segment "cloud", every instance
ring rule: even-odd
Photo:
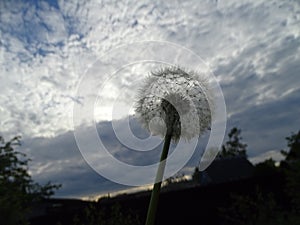
[[[260,163],[264,161],[272,158],[274,161],[279,162],[284,159],[284,157],[281,153],[276,150],[272,150],[268,151],[262,154],[255,157],[253,157],[249,159],[251,163],[255,164],[253,165]]]
[[[75,143],[71,139],[73,127],[73,105],[79,105],[83,107],[94,99],[102,85],[105,72],[99,67],[95,66],[93,85],[96,91],[93,96],[81,96],[77,94],[77,87],[84,74],[97,58],[101,64],[104,54],[120,45],[146,40],[160,40],[173,42],[192,50],[204,60],[220,82],[226,102],[228,115],[228,130],[233,126],[241,128],[244,139],[249,145],[249,155],[253,157],[269,150],[285,148],[284,137],[298,130],[300,125],[298,104],[300,82],[298,78],[300,54],[299,4],[298,0],[290,1],[271,0],[243,1],[232,0],[226,1],[188,1],[182,2],[150,1],[108,2],[97,3],[90,1],[42,1],[36,2],[4,1],[0,3],[0,114],[1,134],[6,137],[21,134],[35,149],[31,155],[36,163],[30,171],[37,176],[49,172],[53,178],[64,170],[69,171],[70,177],[66,176],[59,180],[74,180],[77,170],[70,168],[78,163],[84,168],[82,173],[84,178],[89,177],[90,171],[84,164],[78,153],[66,149],[76,149]],[[121,108],[129,105],[134,98],[136,90],[133,83],[147,75],[147,71],[156,65],[137,65],[121,69],[102,93],[95,105],[95,118],[103,127],[106,119],[111,118],[111,107],[113,100]],[[115,137],[111,135],[110,128],[106,128],[107,145],[112,145],[115,156],[129,163],[149,163],[157,158],[156,153],[147,155],[147,161],[141,153],[129,158],[130,153],[121,145],[115,146]],[[131,59],[140,51],[124,53],[124,58]],[[69,185],[74,188],[72,193],[76,192],[76,185]],[[117,119],[125,117],[120,112]],[[38,147],[46,149],[39,153]],[[128,109],[127,114],[132,114],[132,109]],[[197,164],[195,159],[191,165]]]
[[[54,135],[61,130],[71,130],[73,126],[69,122],[72,116],[72,106],[82,96],[76,96],[76,89],[81,77],[91,63],[109,49],[127,42],[139,41],[145,39],[160,39],[161,32],[154,32],[158,18],[163,21],[169,15],[163,13],[161,6],[166,7],[172,11],[176,10],[176,5],[165,6],[150,2],[145,5],[139,3],[132,7],[122,3],[116,5],[108,2],[103,5],[89,2],[85,3],[79,2],[60,2],[54,5],[44,1],[36,3],[24,3],[12,1],[7,3],[2,3],[1,12],[1,48],[2,55],[1,60],[1,75],[6,79],[2,84],[1,95],[6,96],[0,101],[4,111],[8,111],[8,115],[1,116],[1,121],[5,121],[13,119],[19,121],[17,132],[29,135],[40,135],[49,136]],[[2,132],[8,134],[12,132],[6,122],[2,122]],[[34,114],[35,118],[39,118],[38,122],[32,120],[29,114]]]
[[[66,132],[51,138],[51,137],[22,138],[22,145],[19,149],[26,153],[28,157],[32,159],[30,163],[30,173],[35,181],[43,184],[49,181],[63,185],[62,189],[57,191],[56,196],[71,197],[83,197],[106,193],[113,190],[124,189],[124,186],[112,182],[97,174],[84,160],[76,144],[75,138],[73,132]]]
[[[130,143],[132,147],[124,145],[124,143],[117,138],[116,134],[119,136],[126,135],[129,140],[130,136],[125,125],[128,121],[127,119],[117,121],[118,127],[114,129],[112,123],[108,121],[100,122],[96,126],[99,138],[103,143],[105,149],[83,154],[88,148],[79,149],[76,142],[73,132],[66,132],[54,137],[46,137],[22,138],[22,145],[19,150],[25,153],[32,160],[30,163],[30,173],[35,181],[43,184],[49,181],[62,184],[64,188],[57,192],[57,196],[77,197],[97,195],[128,188],[130,187],[110,181],[104,177],[106,171],[115,169],[109,164],[105,164],[105,155],[103,151],[108,151],[115,159],[127,164],[141,167],[153,164],[159,161],[160,154],[162,147],[162,140],[158,138],[143,146],[145,149],[139,149],[142,147],[134,143]],[[182,170],[184,170],[197,165],[207,142],[207,136],[203,136],[198,143],[197,148],[191,158]],[[135,135],[140,138],[147,138],[149,135],[139,124],[133,117],[129,117],[130,128]],[[95,140],[91,140],[93,127],[81,127],[81,139],[85,144],[85,146],[94,145]],[[134,179],[139,180],[144,180],[147,174],[138,168]],[[99,160],[94,164],[87,164],[92,162],[86,160],[82,157],[88,155],[95,160]],[[126,171],[118,171],[115,176],[127,176]],[[169,154],[172,154],[177,145],[172,144]],[[184,154],[185,149],[179,149]],[[95,171],[100,169],[101,173]],[[172,167],[169,161],[168,166]],[[105,170],[101,169],[105,165]],[[132,177],[127,179],[133,179]]]
[[[280,99],[256,106],[250,108],[245,111],[238,114],[229,121],[231,126],[238,126],[242,128],[242,136],[244,137],[244,141],[249,144],[249,156],[254,156],[262,153],[267,150],[274,149],[280,150],[286,148],[286,142],[285,137],[290,136],[292,132],[296,132],[299,128],[300,120],[297,116],[300,112],[299,107],[297,107],[298,97],[300,94],[299,88],[297,91],[291,93]]]

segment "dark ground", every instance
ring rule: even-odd
[[[284,206],[285,202],[283,191],[283,180],[275,174],[269,176],[255,176],[250,178],[227,182],[226,183],[201,186],[188,187],[184,189],[162,192],[160,196],[159,205],[157,215],[157,224],[164,224],[181,225],[185,224],[194,225],[200,224],[213,225],[219,225],[223,224],[223,218],[220,209],[226,209],[231,203],[233,194],[245,195],[254,194],[258,188],[264,193],[272,193]],[[31,219],[31,225],[38,225],[42,224],[47,225],[55,225],[59,222],[63,225],[73,224],[74,215],[82,215],[86,206],[92,203],[76,200],[64,200],[54,199],[46,201],[46,207],[47,215],[42,216]],[[113,198],[106,198],[92,204],[100,211],[105,211],[116,204],[120,205],[122,209],[129,210],[139,217],[140,221],[145,221],[148,206],[150,198],[150,191],[146,191],[138,193],[121,195]]]

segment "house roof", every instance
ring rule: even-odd
[[[244,157],[229,157],[225,158],[221,158],[215,159],[212,163],[204,172],[203,176],[202,176],[204,183],[220,183],[247,178],[252,176],[254,171],[254,166]]]

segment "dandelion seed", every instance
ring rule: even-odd
[[[212,97],[209,91],[207,83],[204,79],[198,76],[193,72],[187,72],[178,67],[169,67],[156,72],[152,72],[150,77],[146,80],[145,84],[140,90],[138,103],[137,101],[135,112],[138,119],[141,123],[150,133],[164,137],[168,129],[172,131],[172,140],[177,141],[182,137],[188,140],[196,136],[201,134],[210,127],[212,110],[210,108],[212,105]],[[150,120],[153,127],[155,127],[155,121],[152,121],[155,117],[161,117],[162,114],[163,116],[162,120],[155,120],[157,121],[155,132],[149,128]],[[190,124],[190,126],[182,126],[183,123]],[[195,118],[199,122],[195,124]],[[173,106],[174,107],[168,106],[168,104]]]

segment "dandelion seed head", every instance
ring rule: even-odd
[[[211,105],[212,107],[212,97],[205,79],[198,76],[193,72],[187,72],[183,69],[178,67],[168,67],[158,71],[152,72],[146,80],[144,85],[140,90],[135,109],[136,115],[141,124],[153,135],[159,135],[163,137],[168,131],[172,135],[172,139],[176,142],[182,137],[188,140],[198,135],[200,135],[210,127],[212,114]]]

